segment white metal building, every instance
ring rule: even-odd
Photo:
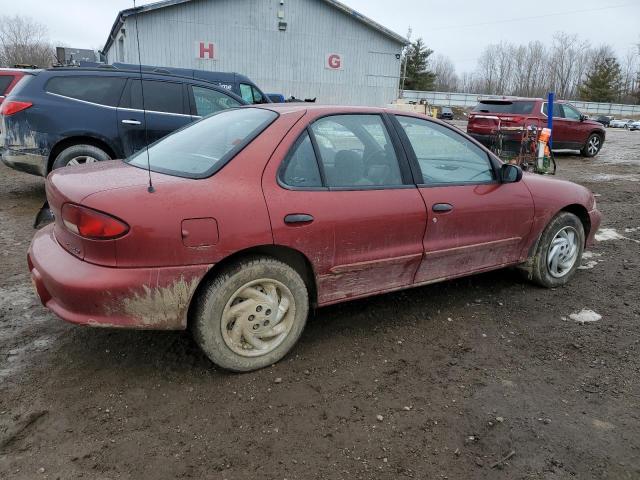
[[[141,7],[121,11],[115,21],[103,50],[107,62],[139,63],[136,39],[136,16],[142,64],[241,73],[251,78],[263,91],[301,98],[317,98],[318,103],[341,104],[382,105],[390,103],[397,98],[400,69],[400,53],[407,40],[336,0],[166,0]]]

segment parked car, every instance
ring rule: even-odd
[[[220,110],[245,104],[244,100],[228,90],[204,81],[180,76],[142,72],[142,84],[139,71],[128,70],[87,69],[78,67],[43,70],[25,75],[0,107],[0,150],[3,162],[12,168],[36,175],[46,176],[51,170],[66,166],[126,157],[177,129],[201,117]]]
[[[25,74],[30,74],[36,70],[22,69],[0,68],[0,105],[2,104],[5,98]]]
[[[235,72],[221,72],[193,69],[166,67],[142,65],[143,72],[154,73],[159,73],[183,76],[212,83],[230,91],[241,97],[249,104],[255,104],[270,103],[271,101],[268,95],[264,94],[256,84],[246,76]],[[112,66],[119,69],[139,71],[141,67],[137,64],[129,64],[114,62]]]
[[[438,116],[438,118],[445,120],[453,120],[454,117],[452,109],[448,107],[442,107]]]
[[[602,115],[595,117],[593,120],[597,122],[602,124],[603,126],[608,127],[611,121],[611,117]]]
[[[66,321],[91,326],[158,329],[191,329],[203,350],[219,367],[245,372],[273,364],[289,352],[300,336],[311,308],[515,265],[527,269],[532,280],[545,287],[560,287],[576,274],[584,248],[592,243],[601,218],[591,191],[570,182],[522,172],[518,166],[503,163],[481,145],[451,125],[419,114],[376,108],[275,104],[266,106],[231,109],[207,117],[171,135],[125,160],[86,166],[78,176],[77,166],[54,171],[47,179],[46,191],[56,222],[36,232],[28,253],[29,270],[42,303]],[[151,194],[147,188],[150,176],[155,189]]]
[[[629,130],[631,131],[640,130],[640,120],[636,120],[636,121],[631,122],[628,127]]]
[[[615,119],[611,121],[609,125],[612,128],[621,128],[628,129],[629,125],[632,121],[633,120],[627,119]]]
[[[539,98],[512,98],[514,99],[486,100],[480,101],[469,115],[467,132],[485,145],[490,145],[494,137],[494,132],[499,118],[502,127],[528,126],[533,125],[540,127],[547,127],[547,101]],[[563,101],[553,104],[553,119],[552,144],[554,150],[579,150],[585,157],[593,157],[600,151],[605,140],[605,128],[598,122],[590,120],[572,105]],[[505,136],[504,143],[513,145],[519,144],[522,137],[521,133],[514,132]]]

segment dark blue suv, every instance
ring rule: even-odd
[[[15,169],[42,176],[59,167],[125,157],[181,127],[201,117],[220,110],[247,104],[241,97],[222,87],[206,81],[182,76],[145,71],[133,70],[93,68],[58,68],[31,72],[21,80],[0,107],[0,152],[4,163]]]

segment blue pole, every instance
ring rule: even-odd
[[[549,147],[551,151],[552,146],[552,142],[553,132],[552,128],[553,126],[553,112],[554,96],[554,92],[549,92],[547,102],[548,102],[547,115],[547,126],[551,131],[549,142]]]

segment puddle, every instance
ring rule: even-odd
[[[601,320],[602,316],[594,311],[589,309],[584,308],[579,312],[570,314],[568,318],[581,324],[595,322]],[[565,317],[562,318],[565,319]]]

